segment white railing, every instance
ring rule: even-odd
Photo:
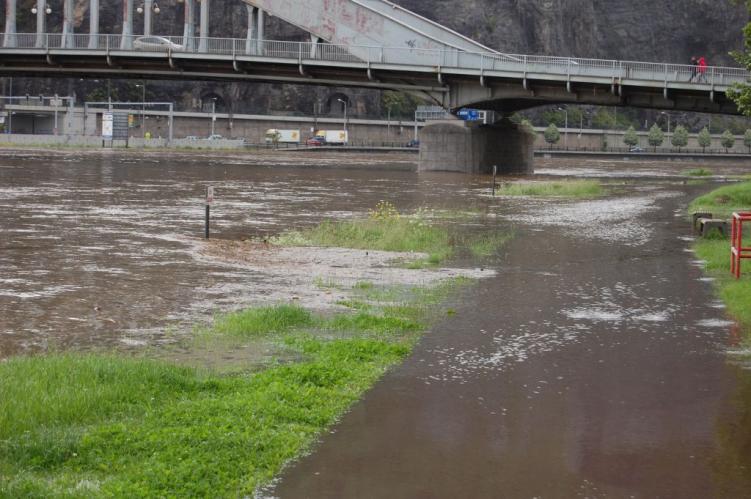
[[[351,46],[302,42],[221,38],[185,38],[181,36],[127,36],[107,34],[93,36],[86,34],[36,34],[20,33],[7,37],[7,46],[0,48],[0,52],[31,49],[48,50],[93,50],[111,52],[125,51],[205,54],[265,57],[306,61],[327,61],[345,63],[373,63],[394,64],[484,72],[497,71],[530,74],[552,74],[568,77],[586,76],[619,80],[626,79],[719,86],[749,82],[749,72],[742,68],[722,67],[709,67],[700,73],[696,66],[658,63],[508,54],[498,54],[415,48],[364,46]],[[0,39],[6,38],[0,33]]]

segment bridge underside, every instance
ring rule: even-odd
[[[570,104],[616,106],[729,114],[739,114],[734,103],[725,96],[724,88],[705,85],[672,83],[668,86],[657,85],[653,82],[636,80],[611,81],[586,77],[563,80],[551,79],[545,75],[484,72],[483,76],[456,69],[364,62],[335,62],[318,60],[210,54],[154,53],[133,51],[107,52],[64,50],[27,50],[5,51],[0,62],[0,76],[101,78],[165,80],[201,80],[235,82],[240,81],[350,87],[405,91],[421,95],[448,109],[467,107],[492,110],[505,114],[542,105],[557,104]]]

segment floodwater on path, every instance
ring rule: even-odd
[[[500,258],[482,263],[491,271],[447,305],[457,312],[435,324],[405,363],[387,374],[322,440],[309,455],[287,469],[268,496],[332,498],[539,497],[747,497],[751,486],[751,375],[727,361],[726,350],[734,345],[733,329],[688,249],[691,239],[684,212],[688,202],[720,180],[696,186],[677,175],[684,169],[707,165],[608,161],[540,160],[541,175],[605,177],[615,192],[605,200],[576,201],[489,197],[488,177],[414,173],[410,156],[264,154],[255,156],[17,152],[0,152],[0,358],[50,349],[144,348],[174,341],[172,330],[187,331],[195,320],[248,303],[279,302],[299,293],[304,305],[315,298],[300,291],[298,275],[273,272],[264,264],[248,265],[218,260],[202,240],[205,188],[215,187],[212,234],[225,241],[268,236],[328,219],[364,214],[383,199],[406,211],[422,207],[479,211],[481,216],[457,220],[472,230],[515,230],[516,237]],[[335,252],[308,257],[312,264],[343,256]],[[745,173],[740,167],[712,168],[720,175]],[[411,273],[412,282],[430,278]]]

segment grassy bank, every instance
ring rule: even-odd
[[[730,245],[728,239],[721,238],[699,239],[694,245],[694,249],[699,257],[706,262],[705,267],[706,271],[715,278],[717,292],[726,305],[729,313],[738,320],[744,330],[747,342],[751,342],[751,263],[747,260],[743,262],[745,272],[741,279],[737,280],[730,275]],[[716,217],[728,218],[734,211],[751,211],[751,181],[722,187],[694,200],[689,207],[689,213],[700,211],[710,212]],[[746,245],[751,245],[751,233],[746,240]]]
[[[223,375],[161,361],[109,355],[64,354],[26,358],[14,358],[0,364],[0,497],[236,497],[249,495],[278,472],[284,462],[298,455],[392,365],[405,357],[441,301],[465,281],[455,280],[433,288],[380,288],[366,282],[356,284],[346,304],[351,311],[323,316],[293,305],[251,309],[220,316],[201,335],[238,345],[262,339],[289,353],[285,360],[259,372],[243,371]]]
[[[325,221],[314,227],[306,230],[289,232],[272,239],[272,243],[288,246],[342,247],[346,248],[380,250],[384,251],[424,253],[428,255],[424,260],[418,260],[408,263],[409,268],[420,268],[425,266],[438,265],[455,255],[459,249],[465,249],[474,256],[479,257],[491,256],[507,243],[512,236],[507,233],[490,233],[467,236],[452,232],[447,225],[441,223],[441,219],[467,218],[469,214],[444,212],[435,217],[436,212],[427,213],[422,211],[409,215],[400,214],[392,204],[385,202],[380,202],[375,209],[371,210],[368,217],[349,220]]]
[[[598,197],[605,194],[605,190],[599,181],[591,180],[572,180],[570,181],[534,182],[512,183],[504,184],[496,191],[498,195],[513,196],[565,197],[568,198],[583,198]]]
[[[716,217],[729,218],[733,212],[740,211],[747,211],[751,210],[751,182],[743,182],[722,187],[715,190],[694,200],[689,207],[689,213],[704,211],[710,212]]]

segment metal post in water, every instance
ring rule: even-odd
[[[209,240],[210,224],[210,206],[213,202],[214,196],[214,189],[211,185],[207,189],[206,201],[205,210],[205,239]]]
[[[210,226],[210,205],[207,203],[205,207],[205,239],[209,240]]]
[[[492,196],[495,197],[496,184],[497,166],[498,165],[494,165],[493,168],[492,187]]]

